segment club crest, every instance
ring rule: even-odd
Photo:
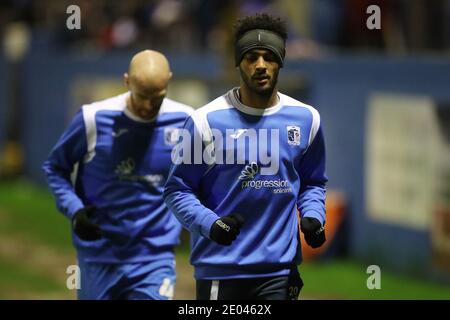
[[[177,128],[170,128],[170,127],[164,129],[164,141],[166,145],[174,145],[178,142],[180,134],[179,129]]]
[[[300,137],[301,139],[300,127],[296,126],[287,126],[287,132],[288,144],[293,145],[300,145]]]

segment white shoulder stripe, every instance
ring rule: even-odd
[[[285,105],[302,107],[307,109],[311,112],[312,116],[312,120],[310,132],[309,134],[308,145],[306,149],[310,146],[316,135],[319,129],[320,125],[320,115],[318,111],[313,107],[304,103],[301,102],[281,93],[279,93],[283,100],[283,104]]]
[[[310,132],[308,147],[310,146],[316,136],[320,126],[320,115],[317,110],[311,107],[310,110],[312,113],[313,119]]]
[[[191,115],[194,111],[194,110],[191,106],[172,100],[168,98],[165,98],[161,107],[159,114],[165,113],[176,112],[182,112],[188,114],[186,115]]]
[[[226,98],[226,95],[222,95],[206,105],[194,111],[191,117],[194,123],[196,129],[200,135],[203,142],[205,146],[209,146],[210,150],[214,150],[215,146],[209,144],[213,144],[213,133],[207,118],[208,114],[212,112],[222,110],[229,109],[233,108],[233,107]],[[204,174],[205,175],[214,167],[214,163],[210,163],[207,170]]]
[[[230,109],[234,107],[227,102],[226,98],[225,100],[225,95],[224,95],[217,98],[211,102],[204,106],[194,111],[194,112],[191,116],[198,131],[202,136],[204,141],[209,143],[212,139],[212,134],[210,126],[207,117],[208,113],[221,110]]]
[[[91,161],[95,155],[95,149],[97,138],[97,134],[96,121],[95,117],[97,112],[102,110],[121,111],[126,108],[126,98],[129,93],[125,93],[118,96],[110,98],[105,100],[82,106],[83,117],[85,126],[87,141],[87,153],[84,158],[84,163]]]

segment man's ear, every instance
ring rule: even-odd
[[[129,89],[129,77],[128,73],[124,73],[123,77],[125,86]]]

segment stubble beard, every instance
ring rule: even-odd
[[[274,74],[269,80],[269,86],[265,87],[260,87],[256,84],[252,81],[254,81],[251,76],[247,76],[242,70],[240,67],[239,70],[241,75],[241,79],[242,79],[244,83],[251,92],[255,93],[260,96],[266,98],[270,97],[273,93],[276,87],[278,77],[278,73]]]

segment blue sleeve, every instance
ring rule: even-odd
[[[326,192],[325,185],[328,180],[325,171],[326,162],[325,159],[325,146],[323,134],[321,127],[319,129],[313,141],[303,156],[300,163],[298,173],[299,171],[301,182],[301,186],[297,202],[297,206],[300,212],[301,217],[312,217],[318,219],[323,226],[325,223],[325,194]]]
[[[86,134],[82,111],[79,111],[76,115],[66,131],[63,134],[50,153],[48,159],[44,162],[43,169],[46,175],[49,186],[56,200],[57,208],[66,216],[71,219],[78,210],[84,207],[82,202],[75,192],[71,180],[71,174],[76,163],[82,160],[87,151],[87,143]]]
[[[173,163],[165,186],[164,195],[164,199],[166,204],[185,228],[194,233],[197,233],[209,238],[210,229],[215,220],[219,218],[214,212],[203,205],[199,200],[198,193],[201,179],[209,166],[202,160],[198,156],[202,154],[204,145],[193,121],[192,118],[188,118],[182,131],[180,141],[174,149],[173,153],[178,155],[176,162],[172,158]],[[198,154],[195,158],[194,153]]]

